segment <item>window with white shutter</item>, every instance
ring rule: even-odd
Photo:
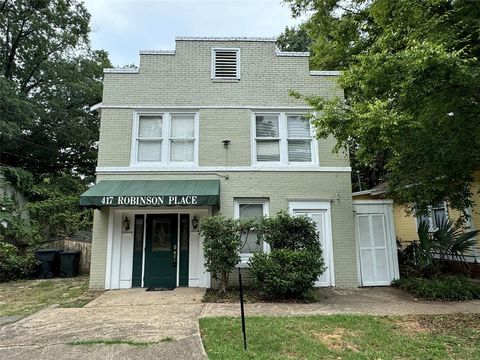
[[[316,144],[312,139],[310,120],[305,115],[299,114],[289,114],[284,112],[276,114],[254,114],[254,153],[252,157],[252,162],[259,164],[285,165],[292,164],[307,165],[316,163],[317,159],[315,155]]]
[[[137,114],[136,119],[136,124],[132,142],[132,165],[145,165],[149,166],[166,165],[195,165],[197,161],[198,133],[198,126],[195,125],[198,121],[198,114],[192,113],[170,113],[167,112],[159,114],[153,113],[141,114]]]
[[[236,49],[226,48],[222,49],[218,48],[214,48],[212,51],[212,79],[231,80],[240,79],[240,49]]]
[[[194,115],[190,114],[176,114],[171,116],[171,123],[170,130],[171,128],[170,143],[171,143],[170,150],[170,162],[194,162]]]
[[[287,133],[288,137],[287,141],[288,145],[288,162],[311,162],[312,158],[311,144],[310,123],[308,118],[300,115],[287,115]]]
[[[140,116],[139,118],[137,142],[138,149],[137,154],[137,162],[157,162],[161,161],[162,137],[162,124],[163,118],[162,114],[157,116]]]
[[[280,144],[279,123],[279,119],[278,115],[269,115],[255,115],[256,135],[256,158],[258,162],[276,162],[280,161]]]

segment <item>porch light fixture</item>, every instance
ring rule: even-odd
[[[193,230],[197,230],[199,223],[199,221],[196,215],[195,214],[192,220],[192,226]]]
[[[126,214],[125,217],[123,221],[123,226],[125,231],[128,231],[130,228],[130,220],[127,216]]]

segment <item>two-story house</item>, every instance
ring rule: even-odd
[[[316,140],[307,115],[312,111],[305,103],[289,95],[291,89],[306,95],[321,95],[325,97],[343,97],[343,92],[337,85],[337,71],[309,71],[309,54],[277,51],[274,38],[196,38],[178,37],[173,51],[141,51],[139,69],[105,69],[103,101],[93,108],[101,113],[101,124],[96,185],[81,196],[81,204],[96,208],[94,216],[90,288],[112,289],[136,287],[210,287],[211,277],[205,270],[202,243],[198,225],[201,218],[218,214],[238,218],[273,215],[282,210],[311,217],[317,225],[324,252],[327,271],[318,279],[317,286],[357,287],[357,253],[355,241],[349,161],[345,154],[333,154],[334,138]],[[253,238],[242,250],[241,257],[245,264],[254,251],[268,251],[266,244],[258,245]]]

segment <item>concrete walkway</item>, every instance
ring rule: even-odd
[[[0,328],[0,359],[137,359],[206,359],[201,342],[197,320],[203,306],[201,302],[204,293],[204,289],[179,288],[173,291],[161,292],[147,292],[143,289],[135,289],[106,292],[83,308],[49,308],[14,323],[5,325]],[[74,341],[117,340],[155,343],[149,346],[133,346],[126,344],[104,345],[70,345]]]
[[[239,304],[203,304],[201,301],[204,294],[204,289],[186,288],[178,288],[173,291],[159,292],[147,292],[143,289],[116,290],[106,292],[83,308],[49,308],[14,323],[7,324],[0,327],[0,359],[56,359],[176,359],[207,359],[202,346],[198,324],[198,317],[225,316],[240,316]],[[280,303],[264,303],[246,304],[246,315],[286,316],[293,315],[350,314],[398,315],[415,314],[480,313],[480,301],[456,302],[447,303],[418,301],[393,288],[366,288],[357,290],[319,289],[322,298],[321,302],[310,304]],[[71,342],[84,341],[122,340],[119,344],[107,345],[102,344],[72,345]],[[132,346],[121,342],[127,340],[152,344],[148,346]]]
[[[308,304],[294,303],[259,303],[245,304],[245,310],[246,316],[260,315],[273,316],[316,315],[341,314],[400,315],[431,314],[480,313],[480,300],[461,302],[445,302],[419,301],[395,288],[384,287],[386,288],[364,288],[351,290],[325,289],[319,290],[322,297],[321,302]],[[214,304],[210,303],[205,305],[199,317],[234,316],[240,316],[239,304]]]

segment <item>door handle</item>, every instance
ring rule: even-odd
[[[175,244],[173,245],[172,254],[172,267],[176,267],[177,265],[177,245]]]

